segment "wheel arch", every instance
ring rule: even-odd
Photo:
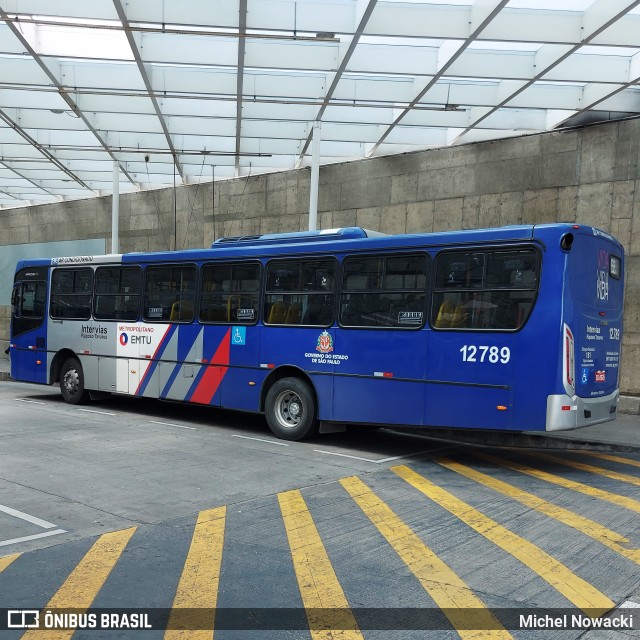
[[[50,368],[50,384],[54,384],[60,382],[60,374],[64,362],[70,358],[74,358],[80,361],[79,357],[75,352],[67,348],[65,348],[58,351],[53,358]]]
[[[261,388],[260,403],[260,411],[264,413],[265,409],[266,397],[269,390],[278,380],[289,377],[298,378],[307,384],[314,398],[317,413],[319,412],[317,391],[309,375],[303,370],[297,367],[290,365],[284,365],[273,370],[265,379]]]

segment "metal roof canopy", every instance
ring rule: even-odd
[[[593,110],[640,114],[640,0],[433,0],[426,2],[384,0],[149,0],[0,0],[0,185],[0,208],[111,194],[114,161],[119,167],[121,193],[211,180],[214,166],[216,180],[309,166],[313,124],[321,121],[320,164],[330,163],[545,131],[561,126],[566,120]]]

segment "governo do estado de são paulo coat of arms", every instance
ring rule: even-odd
[[[333,340],[331,335],[325,330],[318,337],[317,343],[316,350],[321,353],[328,353],[333,352]]]

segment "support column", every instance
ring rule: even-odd
[[[319,176],[320,140],[320,124],[317,120],[313,125],[312,150],[312,158],[310,182],[309,228],[309,230],[317,230],[317,214],[318,198]]]
[[[119,163],[115,160],[113,163],[113,181],[112,212],[112,226],[111,235],[112,239],[111,248],[111,253],[114,254],[119,253]]]

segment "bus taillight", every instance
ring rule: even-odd
[[[563,365],[565,385],[567,385],[571,393],[575,393],[575,367],[574,344],[574,338],[572,332],[566,324],[564,326],[564,367]]]

